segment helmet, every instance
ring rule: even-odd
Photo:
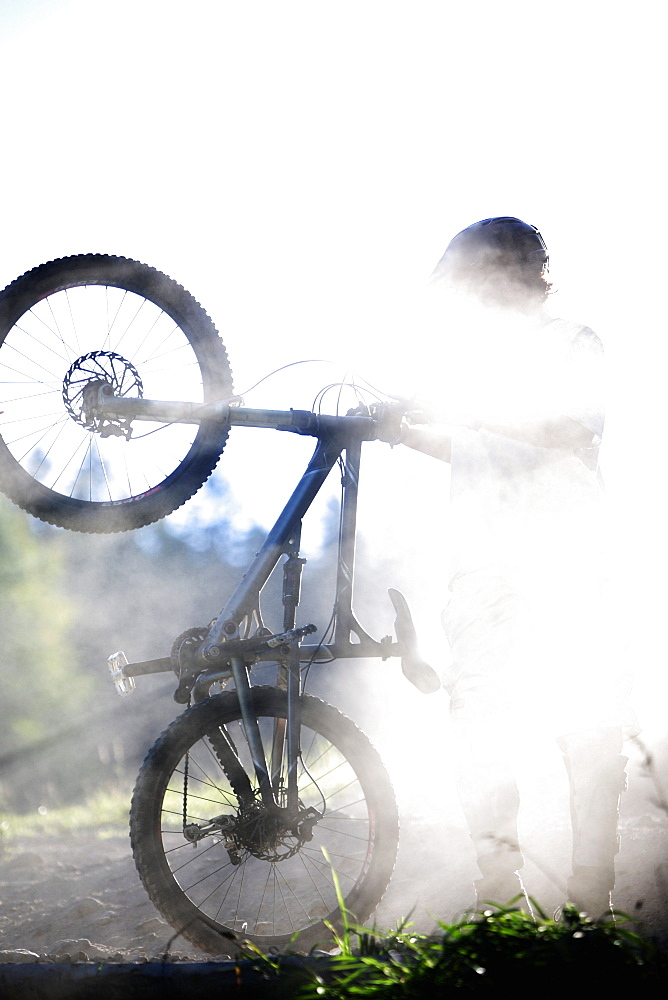
[[[512,281],[516,284],[535,287],[537,278],[547,287],[542,279],[548,267],[549,259],[546,245],[537,228],[514,217],[494,217],[474,223],[456,235],[449,244],[431,276],[432,282],[464,283],[472,286],[487,284],[490,278]]]

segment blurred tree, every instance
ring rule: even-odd
[[[35,533],[30,517],[0,496],[0,620],[2,624],[0,652],[0,754],[41,738],[85,709],[92,688],[91,681],[79,667],[72,653],[70,638],[73,615],[64,585],[65,556],[61,538],[54,533]]]
[[[0,621],[3,639],[0,662],[0,803],[25,810],[83,797],[106,782],[134,778],[140,761],[161,730],[183,709],[172,700],[177,681],[170,672],[140,678],[134,697],[118,699],[105,668],[107,656],[121,647],[132,661],[168,656],[174,639],[187,628],[206,625],[216,617],[265,537],[257,526],[245,532],[236,531],[225,517],[203,519],[195,514],[185,522],[168,519],[133,532],[108,535],[88,535],[64,531],[34,520],[0,496]],[[331,509],[325,546],[306,565],[300,624],[313,621],[323,630],[329,620],[334,593],[334,542],[339,512]],[[262,605],[268,627],[282,629],[282,574],[279,566],[264,590]]]

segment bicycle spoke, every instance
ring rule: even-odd
[[[127,399],[137,394],[137,378],[130,376],[130,365],[136,357],[149,398],[180,399],[194,402],[203,401],[202,373],[192,347],[177,324],[165,312],[146,299],[127,290],[102,285],[74,287],[54,292],[32,307],[11,330],[0,347],[0,375],[5,395],[3,427],[27,428],[5,443],[19,464],[46,487],[63,489],[65,496],[75,497],[82,486],[83,465],[77,467],[73,461],[83,448],[88,453],[90,433],[95,433],[95,447],[89,458],[87,481],[82,498],[94,502],[116,501],[147,493],[170,476],[188,453],[197,432],[197,425],[143,424],[137,440],[117,436],[103,440],[92,428],[85,427],[82,416],[86,389],[94,380],[110,383],[116,395]],[[50,439],[48,453],[34,466],[29,459],[44,443],[39,430],[40,422],[49,440],[48,414],[59,416],[67,425],[67,436]],[[140,440],[153,425],[164,431],[147,449]],[[31,449],[21,450],[21,440],[31,440]],[[62,410],[65,390],[68,409]]]
[[[103,397],[183,402],[200,406],[232,396],[231,375],[225,349],[209,317],[192,296],[172,279],[134,260],[90,253],[52,261],[24,274],[3,291],[3,317],[14,319],[0,324],[0,423],[0,485],[13,501],[39,518],[64,527],[92,533],[122,531],[153,523],[179,507],[195,493],[213,471],[229,433],[221,415],[199,423],[145,421],[135,417],[115,417],[99,405]],[[50,433],[49,424],[60,427],[63,420],[66,431]]]
[[[237,866],[231,865],[222,838],[214,838],[204,851],[200,843],[194,854],[181,859],[180,847],[193,852],[192,845],[184,841],[175,847],[166,840],[181,836],[182,809],[176,802],[182,791],[177,780],[165,792],[164,819],[174,821],[163,832],[165,854],[182,889],[201,911],[237,930],[246,923],[249,933],[257,933],[257,928],[269,927],[272,933],[293,933],[305,921],[310,922],[336,909],[337,901],[331,863],[345,885],[355,885],[363,869],[369,839],[368,818],[345,817],[345,810],[364,807],[364,796],[360,794],[359,782],[338,750],[317,733],[304,730],[301,743],[306,749],[308,773],[302,772],[299,789],[300,799],[307,801],[310,795],[320,802],[322,785],[335,783],[332,795],[341,804],[326,808],[326,814],[348,819],[349,823],[319,821],[315,826],[313,842],[302,845],[295,854],[279,862],[263,860],[246,851]],[[203,823],[210,822],[205,809],[235,816],[238,803],[209,740],[203,740],[190,748],[187,805],[189,821]],[[243,729],[239,722],[234,739],[248,774],[253,772],[248,749],[243,740]],[[273,721],[262,727],[262,740],[269,749],[273,740]],[[320,844],[327,846],[330,864],[321,855]],[[173,773],[181,781],[184,769],[178,765]],[[341,785],[336,784],[337,774],[346,775]],[[357,794],[346,794],[356,787]],[[285,773],[283,763],[278,772]]]

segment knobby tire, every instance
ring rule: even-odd
[[[225,349],[210,318],[196,300],[178,283],[148,265],[120,257],[88,254],[51,261],[23,274],[0,294],[0,489],[14,502],[38,518],[58,526],[85,532],[116,532],[146,525],[166,516],[190,498],[210,476],[226,443],[228,428],[223,419],[210,419],[198,425],[158,424],[135,421],[130,430],[119,421],[91,427],[83,405],[85,387],[96,380],[110,384],[117,395],[208,403],[232,397],[232,377]]]
[[[255,788],[257,784],[246,748],[237,695],[233,692],[216,695],[191,708],[171,724],[149,752],[137,780],[131,808],[131,837],[136,866],[151,900],[178,934],[212,955],[235,955],[246,939],[265,951],[293,946],[303,951],[332,940],[329,924],[341,931],[342,923],[335,882],[338,878],[349,922],[365,921],[383,896],[393,870],[398,840],[398,815],[393,789],[377,751],[351,720],[315,697],[303,696],[299,796],[304,807],[313,806],[322,814],[308,839],[290,856],[267,861],[246,848],[233,863],[223,837],[208,836],[194,846],[184,838],[184,822],[203,823],[214,816],[239,814],[239,803],[215,751],[215,734],[224,724]],[[273,721],[287,718],[286,694],[275,688],[253,688],[254,709],[261,725],[269,766]]]

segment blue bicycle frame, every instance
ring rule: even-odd
[[[434,690],[433,671],[419,659],[411,616],[402,594],[389,590],[397,617],[395,623],[398,642],[388,636],[376,641],[360,625],[352,608],[359,477],[362,443],[376,438],[377,423],[363,407],[344,416],[321,415],[301,410],[281,411],[250,409],[222,404],[197,409],[193,404],[168,403],[139,399],[126,400],[106,395],[100,400],[100,410],[106,417],[194,422],[223,413],[231,425],[268,428],[316,437],[317,443],[312,457],[297,486],[244,575],[189,662],[175,697],[182,702],[204,699],[215,682],[233,677],[262,800],[269,809],[285,813],[279,802],[275,775],[270,775],[253,705],[249,665],[260,660],[275,660],[282,666],[288,706],[286,730],[275,732],[273,760],[281,759],[283,739],[287,745],[287,815],[298,814],[297,763],[299,756],[301,662],[347,658],[401,656],[404,672],[422,691]],[[295,628],[303,560],[299,553],[302,520],[332,469],[342,459],[343,467],[341,520],[332,640],[302,645],[301,639],[316,627]],[[260,594],[282,556],[286,556],[283,591],[284,631],[275,636],[261,623]],[[171,657],[124,665],[120,671],[124,679],[175,668]],[[226,752],[236,756],[230,740]]]

